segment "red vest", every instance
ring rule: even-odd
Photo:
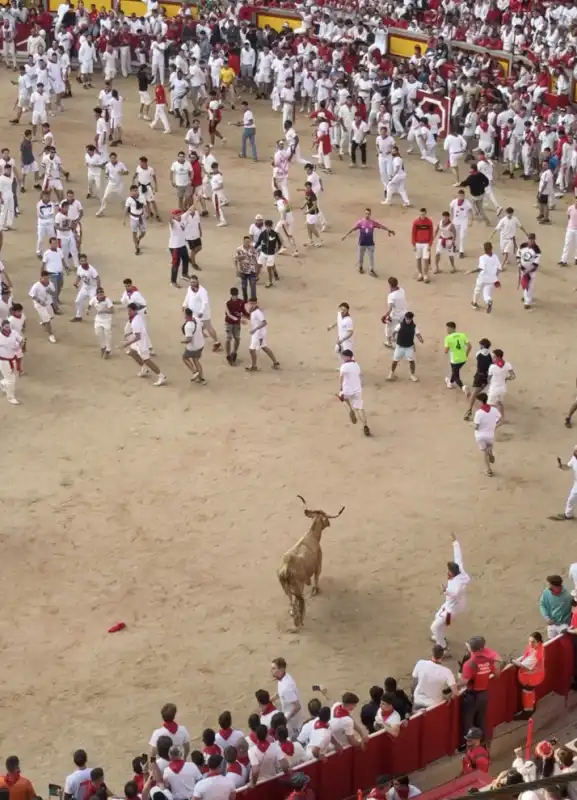
[[[539,643],[535,649],[528,645],[524,652],[523,659],[533,653],[537,656],[537,662],[534,668],[530,670],[524,667],[519,667],[518,679],[522,686],[534,687],[542,683],[545,677],[544,652],[544,645]]]

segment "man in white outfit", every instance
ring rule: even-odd
[[[494,254],[491,242],[484,243],[484,254],[479,258],[478,267],[466,273],[471,274],[477,273],[477,279],[474,290],[473,297],[471,304],[473,308],[478,309],[479,307],[478,302],[482,294],[486,307],[486,313],[491,314],[493,303],[493,292],[498,280],[499,273],[502,268],[499,258]]]
[[[11,325],[8,319],[4,319],[0,325],[0,374],[2,378],[0,381],[0,390],[4,392],[9,403],[16,405],[20,403],[15,396],[15,392],[17,372],[17,357],[21,350],[23,338],[17,331],[12,329]]]
[[[567,217],[568,219],[563,249],[560,261],[558,266],[567,266],[570,249],[572,249],[575,263],[577,266],[577,198],[574,203],[567,209]]]
[[[114,313],[114,305],[112,300],[106,296],[103,288],[99,286],[94,297],[89,302],[89,306],[96,312],[94,323],[95,334],[99,342],[100,348],[101,358],[110,358],[112,347],[112,316]]]
[[[454,534],[452,534],[454,560],[447,563],[448,575],[447,585],[444,589],[445,601],[437,612],[431,627],[432,640],[443,648],[446,654],[448,650],[446,635],[447,627],[451,624],[452,618],[455,614],[464,611],[466,606],[466,589],[470,581],[470,577],[464,569],[461,547]]]
[[[379,128],[379,134],[376,138],[376,148],[378,159],[379,172],[381,181],[385,188],[392,176],[392,167],[393,157],[392,153],[395,142],[394,138],[391,136],[387,127],[382,124]]]
[[[399,152],[398,147],[392,147],[392,174],[390,179],[385,188],[385,200],[380,203],[386,205],[390,205],[393,197],[397,192],[400,196],[404,207],[410,207],[410,202],[406,190],[405,185],[407,174],[404,167],[404,164]]]
[[[0,196],[1,200],[0,215],[0,230],[5,231],[11,230],[13,226],[15,217],[15,213],[14,196],[12,186],[14,180],[11,166],[5,166],[0,175]]]
[[[577,505],[577,444],[573,450],[572,456],[566,464],[557,456],[557,460],[558,468],[563,471],[573,471],[573,483],[566,501],[564,512],[548,518],[557,521],[564,521],[574,519],[575,506]],[[575,582],[577,575],[577,569],[574,572],[573,569],[577,567],[574,563],[571,568],[570,573]]]
[[[183,310],[189,308],[193,313],[195,319],[202,324],[203,331],[207,333],[214,340],[213,351],[218,352],[222,347],[217,334],[211,322],[211,313],[208,293],[204,287],[200,284],[198,277],[192,275],[183,305]]]
[[[467,230],[471,226],[473,218],[473,208],[472,204],[465,196],[464,190],[460,189],[456,198],[451,201],[449,208],[451,215],[451,221],[455,228],[457,236],[457,240],[455,244],[458,248],[460,258],[464,258],[464,246]]]
[[[73,285],[78,291],[75,303],[75,316],[70,320],[73,322],[81,322],[83,317],[86,303],[90,304],[93,298],[95,298],[97,290],[100,286],[100,279],[98,271],[89,263],[86,254],[80,254],[79,258],[80,262],[76,272],[76,278]]]

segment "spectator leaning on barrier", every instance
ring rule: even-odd
[[[462,775],[468,774],[477,770],[488,774],[490,766],[490,760],[489,753],[486,747],[480,743],[484,737],[483,731],[477,727],[471,727],[465,736],[466,748],[462,761]]]
[[[318,698],[313,698],[308,702],[307,707],[310,717],[302,726],[297,739],[302,746],[306,748],[308,744],[312,730],[322,707],[322,703]]]
[[[431,658],[427,660],[423,659],[417,661],[412,674],[413,680],[413,706],[414,710],[431,707],[458,694],[458,690],[455,677],[450,669],[442,664],[444,649],[439,645],[433,645]]]
[[[374,725],[376,730],[384,730],[392,736],[396,738],[399,734],[402,720],[398,712],[394,708],[394,694],[386,692],[382,696],[379,710],[376,716]]]
[[[484,741],[486,739],[486,714],[488,699],[488,689],[491,678],[500,674],[500,655],[487,647],[483,636],[474,636],[469,639],[467,643],[468,656],[462,665],[461,676],[467,687],[463,695],[461,714],[462,729],[464,737],[472,726],[482,729]]]
[[[388,796],[389,788],[390,790],[391,778],[387,775],[383,775],[376,777],[375,786],[368,795],[368,799],[381,800],[385,800]]]
[[[519,785],[519,792],[507,796],[516,800],[540,800],[540,796],[537,792],[531,791],[522,791],[521,787],[524,782],[523,776],[515,769],[510,769],[502,772],[489,786],[490,789],[497,789],[509,786]]]
[[[393,695],[392,705],[399,715],[401,720],[409,718],[413,709],[413,705],[410,699],[404,691],[404,690],[398,688],[396,679],[391,677],[387,677],[384,682],[384,692]]]
[[[6,772],[3,776],[0,776],[0,789],[8,789],[10,800],[34,800],[36,793],[30,780],[21,775],[21,770],[18,756],[13,755],[8,757],[5,762]]]
[[[362,723],[370,734],[375,732],[375,719],[380,706],[381,699],[384,693],[383,688],[376,686],[372,686],[369,691],[370,701],[361,707],[360,718]]]
[[[387,793],[387,800],[409,800],[423,793],[417,787],[411,784],[408,775],[403,775],[393,780],[393,784]]]
[[[546,578],[547,586],[542,592],[539,601],[539,608],[540,612],[547,624],[547,635],[550,640],[567,630],[571,621],[572,605],[572,598],[570,592],[564,588],[562,578],[558,575],[551,575]]]
[[[534,713],[536,704],[536,695],[535,688],[542,683],[545,677],[544,648],[542,636],[539,632],[533,632],[529,638],[529,642],[521,658],[513,659],[513,663],[519,668],[517,677],[522,691],[522,710],[515,715],[516,719],[528,719]]]
[[[341,702],[334,705],[332,709],[332,715],[329,725],[332,735],[337,742],[343,747],[350,745],[355,747],[363,744],[367,736],[356,723],[351,716],[359,702],[358,696],[351,692],[345,692],[342,696]]]
[[[73,760],[76,768],[73,773],[69,774],[65,780],[64,791],[64,800],[80,800],[81,790],[81,784],[89,780],[91,768],[87,766],[88,757],[87,753],[82,749],[74,751]]]
[[[524,760],[523,755],[523,748],[519,747],[514,750],[515,756],[512,764],[512,768],[518,771],[526,782],[530,782],[554,776],[561,773],[561,767],[555,759],[554,749],[555,739],[549,740],[542,740],[535,745],[533,760]]]

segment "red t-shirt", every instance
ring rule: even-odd
[[[238,324],[239,322],[238,317],[247,317],[244,301],[241,299],[229,299],[226,303],[227,314],[225,312],[225,323],[230,324]],[[235,316],[233,317],[229,316],[229,313]]]
[[[165,90],[163,85],[159,84],[155,88],[155,100],[157,105],[166,105],[166,95]]]

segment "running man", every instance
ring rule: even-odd
[[[472,410],[479,393],[485,390],[489,382],[488,371],[493,362],[491,351],[491,343],[489,339],[484,338],[479,341],[479,349],[476,354],[476,371],[474,376],[469,398],[469,407],[464,416],[465,421],[472,421]],[[575,406],[577,410],[577,402]]]
[[[415,254],[417,269],[417,281],[422,281],[429,284],[430,253],[434,237],[434,228],[432,220],[427,217],[427,208],[421,208],[419,215],[414,221],[412,225],[411,242]]]
[[[339,305],[336,320],[332,325],[327,328],[328,333],[337,328],[337,341],[335,347],[335,352],[343,359],[343,351],[347,350],[354,354],[354,326],[352,317],[350,313],[350,307],[348,303],[344,302]]]
[[[275,190],[273,195],[279,215],[279,220],[275,228],[277,234],[282,234],[283,242],[286,241],[291,247],[293,251],[293,256],[298,256],[298,250],[294,236],[294,217],[291,206],[280,190]],[[287,252],[287,247],[283,246],[278,252],[279,255]]]
[[[477,274],[477,278],[472,299],[471,306],[475,309],[479,309],[479,302],[481,294],[486,305],[486,313],[490,315],[493,305],[493,294],[494,288],[500,286],[498,278],[502,268],[499,258],[494,254],[491,242],[487,242],[483,245],[484,249],[484,254],[479,258],[478,267],[465,273],[468,274]]]
[[[257,356],[261,349],[271,360],[273,369],[279,370],[280,365],[271,349],[268,346],[268,324],[263,312],[258,306],[258,302],[256,298],[251,298],[247,304],[247,311],[249,314],[249,330],[251,337],[249,348],[249,353],[251,361],[250,366],[245,367],[246,371],[255,373],[258,369]]]
[[[513,207],[507,207],[504,215],[499,221],[490,237],[491,241],[495,233],[499,233],[500,239],[500,250],[503,257],[502,265],[503,269],[509,261],[509,256],[511,256],[511,262],[515,256],[517,249],[516,239],[518,230],[522,230],[525,235],[530,236],[515,215]]]
[[[131,230],[135,251],[135,255],[140,255],[141,251],[140,244],[147,231],[145,213],[145,203],[140,200],[140,194],[138,185],[134,184],[130,187],[130,194],[125,203],[125,213],[123,223],[124,226],[128,217],[130,220]]]
[[[153,386],[163,386],[166,382],[166,378],[157,365],[151,360],[150,343],[146,325],[140,313],[140,306],[132,301],[127,307],[129,321],[125,328],[125,337],[123,343],[116,349],[127,348],[124,352],[141,366],[138,376],[145,378],[151,371],[158,377]]]
[[[493,364],[489,367],[488,374],[489,381],[488,388],[488,396],[490,405],[497,407],[500,413],[500,425],[505,421],[504,406],[504,399],[507,389],[506,383],[515,379],[516,375],[511,364],[504,359],[504,352],[500,349],[493,349]]]
[[[186,345],[182,357],[184,365],[192,372],[191,382],[196,382],[202,385],[206,384],[203,373],[201,361],[202,353],[204,346],[204,335],[201,321],[195,319],[193,311],[189,308],[184,308],[184,314],[185,320],[182,327],[182,331],[184,338],[181,342]]]
[[[455,260],[455,252],[456,230],[454,223],[450,220],[450,212],[444,211],[434,233],[433,241],[438,237],[435,253],[435,265],[434,274],[440,274],[440,265],[441,256],[445,254],[448,258],[450,265],[450,273],[456,273]]]
[[[393,336],[396,344],[389,374],[386,379],[388,381],[393,381],[397,379],[396,370],[399,362],[405,359],[409,362],[410,380],[414,382],[418,382],[418,378],[416,374],[414,343],[416,337],[421,344],[425,344],[421,334],[414,320],[414,314],[411,312],[407,312],[402,320],[396,327]]]
[[[344,349],[341,354],[342,356],[342,361],[339,372],[340,376],[338,399],[344,403],[348,410],[350,420],[355,425],[360,418],[363,427],[364,436],[370,436],[371,432],[368,425],[363,403],[362,393],[361,370],[359,365],[354,359],[352,350],[348,349]]]
[[[444,340],[444,352],[450,356],[450,365],[451,371],[450,376],[445,378],[445,383],[448,389],[452,389],[457,385],[466,395],[468,392],[467,386],[463,384],[460,374],[461,369],[465,365],[471,350],[471,344],[466,334],[457,331],[455,322],[450,321],[446,323],[446,329],[447,333]]]
[[[492,466],[495,462],[495,457],[493,451],[495,436],[495,431],[497,426],[501,420],[501,414],[497,408],[489,404],[488,397],[485,392],[480,392],[477,397],[479,407],[474,416],[474,433],[477,444],[483,455],[485,466],[485,474],[491,478],[493,474]]]

